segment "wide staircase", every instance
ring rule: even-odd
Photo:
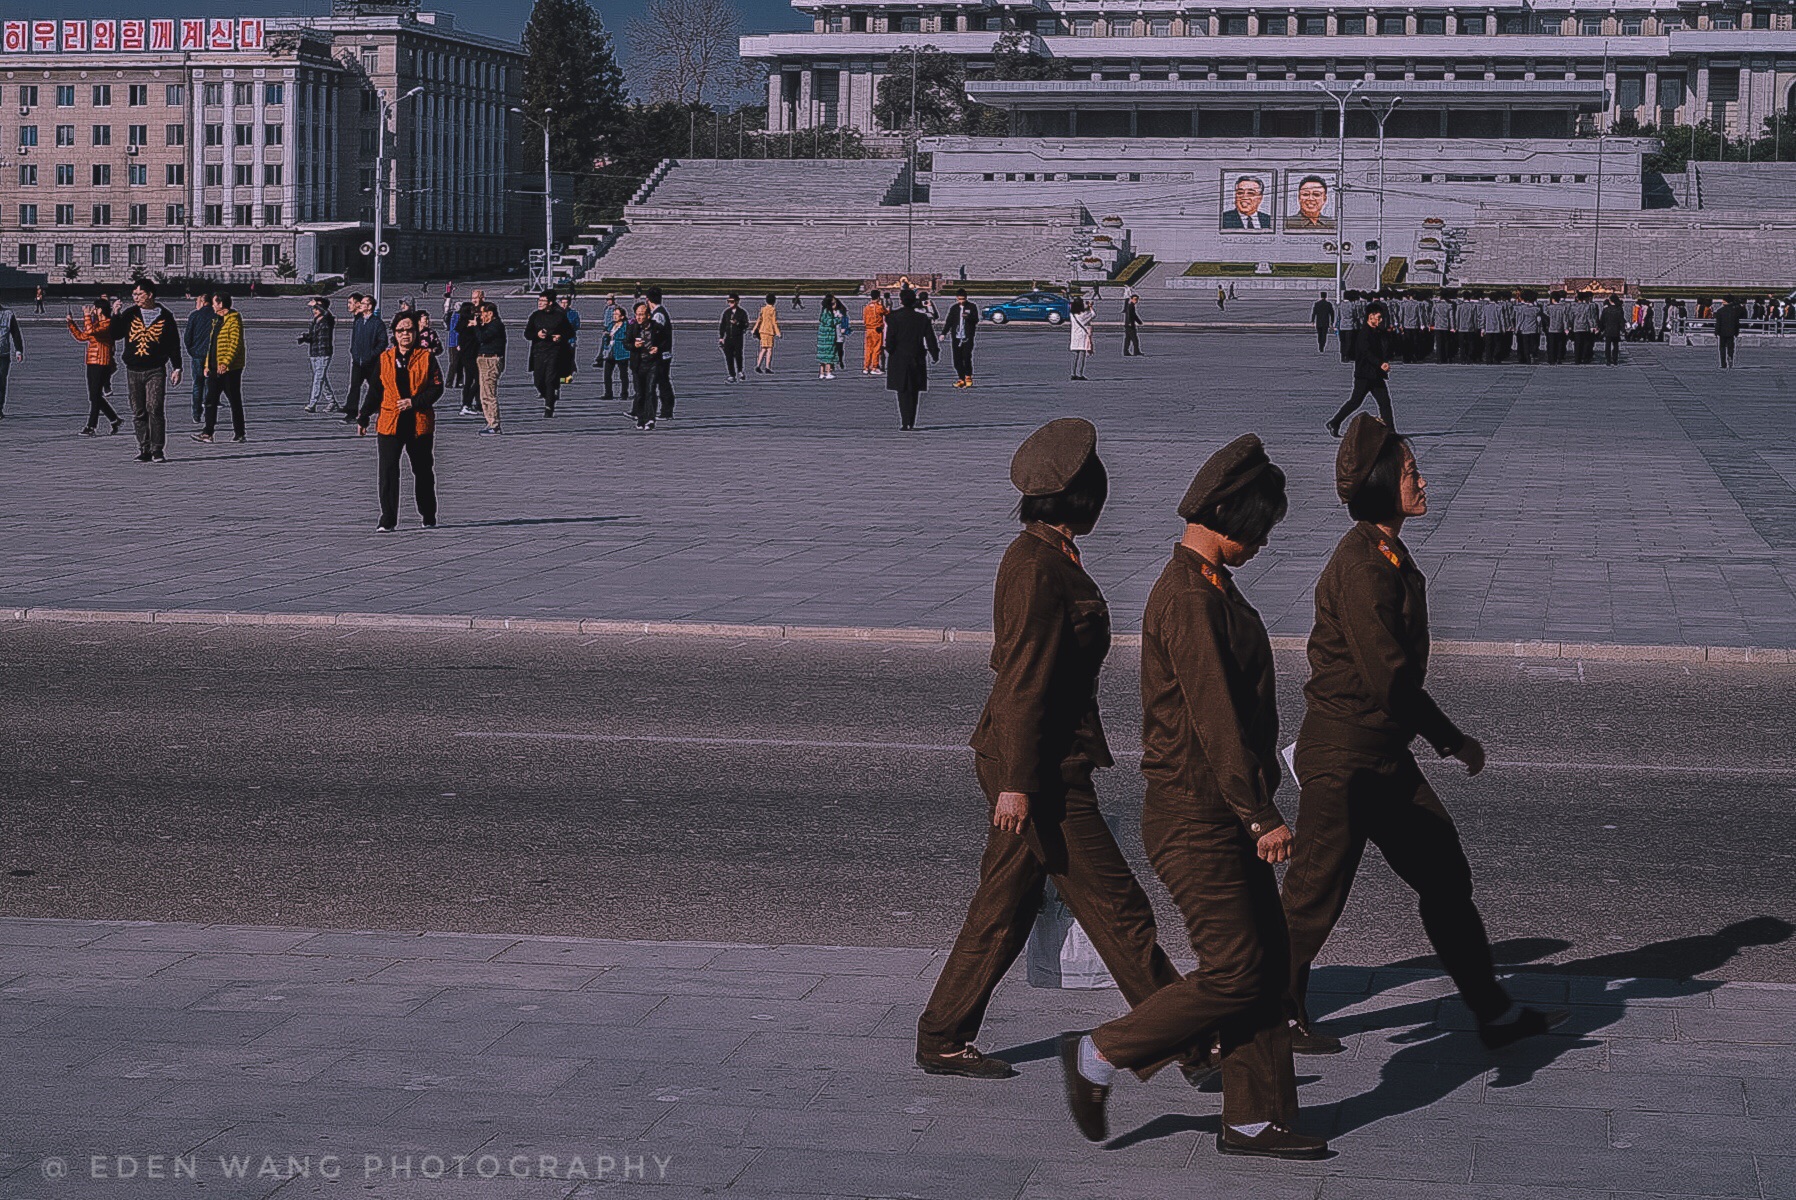
[[[1705,209],[1698,211],[1679,209],[1604,213],[1600,225],[1587,210],[1493,211],[1476,216],[1467,229],[1468,256],[1453,273],[1464,284],[1554,284],[1570,276],[1594,275],[1652,287],[1787,289],[1796,285],[1796,225],[1763,211]]]

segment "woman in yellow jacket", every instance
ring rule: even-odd
[[[376,427],[379,459],[378,483],[380,510],[377,532],[390,532],[396,527],[399,490],[399,462],[402,451],[409,457],[414,478],[416,504],[424,529],[436,528],[437,504],[433,462],[434,406],[444,391],[443,378],[435,356],[420,346],[416,312],[403,311],[393,319],[392,344],[377,360],[381,399]],[[359,431],[365,436],[367,429],[364,423]]]
[[[772,355],[774,343],[781,335],[778,321],[775,296],[770,293],[765,296],[764,306],[758,314],[752,329],[761,344],[755,369],[757,373],[772,373]]]
[[[114,370],[114,335],[108,315],[95,304],[84,305],[82,323],[78,326],[72,314],[67,319],[69,332],[76,340],[86,343],[85,359],[90,410],[85,427],[80,432],[80,436],[95,437],[98,422],[102,414],[111,422],[111,434],[117,434],[123,422],[106,400],[106,390]]]

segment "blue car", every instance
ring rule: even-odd
[[[1070,301],[1064,296],[1057,293],[1036,291],[1020,295],[1010,300],[990,306],[983,314],[984,319],[996,325],[1002,325],[1012,321],[1043,321],[1055,325],[1064,324],[1070,317]]]

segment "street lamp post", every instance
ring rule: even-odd
[[[1378,178],[1378,247],[1377,258],[1378,278],[1382,285],[1384,263],[1386,256],[1384,230],[1385,182],[1384,173],[1384,147],[1386,122],[1403,100],[1401,96],[1392,97],[1380,107],[1371,97],[1362,96],[1360,102],[1375,115],[1378,131],[1377,156]]]
[[[385,174],[386,166],[384,150],[387,124],[395,115],[400,104],[424,91],[423,86],[416,86],[389,103],[382,97],[380,125],[377,134],[377,150],[374,187],[374,237],[372,283],[374,306],[376,313],[381,310],[383,280],[383,245],[385,238]]]
[[[906,223],[907,245],[906,276],[913,273],[915,186],[917,130],[917,78],[919,67],[919,46],[912,44],[912,66],[910,82],[910,116],[908,176],[907,219]]]
[[[509,111],[541,129],[543,136],[543,185],[545,232],[544,253],[544,287],[553,287],[553,204],[550,156],[550,134],[548,121],[555,110],[551,107],[544,108],[544,120],[538,121],[518,107],[512,106]]]
[[[1343,297],[1344,251],[1344,202],[1347,189],[1345,169],[1345,118],[1347,101],[1365,87],[1364,79],[1357,81],[1345,91],[1332,90],[1324,81],[1315,81],[1316,88],[1336,102],[1338,110],[1337,138],[1338,162],[1336,193],[1336,239],[1335,306],[1340,307]]]

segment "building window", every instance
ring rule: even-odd
[[[360,54],[361,63],[364,74],[372,76],[378,72],[378,49],[374,47],[363,47]]]
[[[908,33],[914,33],[921,32],[921,17],[916,15],[906,15],[899,18],[899,32]]]
[[[38,128],[34,125],[20,126],[19,141],[21,146],[34,147],[38,145]]]
[[[223,146],[225,142],[224,124],[218,123],[209,123],[204,126],[204,145],[210,147]]]
[[[203,164],[203,186],[210,187],[222,187],[224,182],[224,164]]]
[[[223,83],[207,83],[202,85],[202,103],[209,106],[223,105],[224,92]]]
[[[185,246],[181,243],[164,243],[164,266],[177,266],[184,265],[186,260]]]
[[[235,164],[233,168],[233,185],[239,187],[246,187],[253,186],[253,164]]]
[[[1222,23],[1222,32],[1224,36],[1240,37],[1248,35],[1249,27],[1248,17],[1244,15],[1224,16]]]
[[[375,175],[373,168],[359,168],[358,173],[358,184],[360,192],[371,193],[374,187]]]
[[[56,168],[56,185],[61,186],[75,186],[75,168],[73,164],[58,164]]]
[[[371,156],[376,153],[377,130],[364,128],[360,132],[360,149],[363,154]]]
[[[253,216],[254,206],[249,204],[239,204],[233,206],[233,225],[240,226],[250,226],[254,224]]]
[[[1262,17],[1260,23],[1260,31],[1262,35],[1285,35],[1287,31],[1287,19],[1284,15]]]
[[[1484,18],[1480,16],[1461,16],[1459,20],[1459,32],[1464,35],[1481,36],[1486,33],[1486,23]]]
[[[1132,19],[1112,19],[1108,24],[1109,36],[1123,38],[1136,36],[1136,26]]]
[[[147,164],[133,163],[128,165],[128,185],[133,186],[147,186],[148,178],[148,169]]]
[[[1191,37],[1208,36],[1210,29],[1208,17],[1186,17],[1184,26],[1186,36]]]
[[[179,107],[185,105],[185,87],[181,84],[167,84],[165,88],[165,106],[172,107]]]
[[[1305,36],[1324,36],[1327,32],[1327,18],[1320,16],[1303,16],[1299,20],[1301,34]]]
[[[75,246],[71,243],[56,243],[54,257],[56,266],[68,266],[74,264],[75,254]]]
[[[264,205],[263,223],[268,226],[280,226],[283,222],[283,206],[279,204]]]
[[[75,125],[57,125],[56,130],[56,146],[61,147],[73,147],[75,143]]]
[[[1172,23],[1170,18],[1154,18],[1149,21],[1149,36],[1159,38],[1170,37],[1172,33]]]
[[[1623,110],[1630,110],[1639,107],[1643,102],[1644,80],[1638,77],[1624,77],[1618,77],[1616,92],[1618,107]]]
[[[279,105],[284,103],[284,84],[277,82],[264,84],[264,104],[269,105]]]
[[[1384,16],[1379,19],[1379,34],[1383,36],[1403,36],[1406,32],[1405,18],[1401,16]]]
[[[847,17],[840,15],[835,15],[824,18],[824,32],[838,34],[847,32]]]
[[[92,86],[92,106],[97,107],[110,107],[112,102],[110,85],[101,84]]]
[[[1603,23],[1601,19],[1585,18],[1580,20],[1579,31],[1581,36],[1592,37],[1600,37],[1603,33]]]
[[[97,204],[92,206],[91,215],[91,223],[95,226],[110,226],[112,222],[112,207],[108,204]]]
[[[140,147],[148,144],[147,125],[129,125],[127,136],[127,144],[136,147]]]
[[[32,243],[21,243],[18,247],[18,262],[20,266],[34,266],[37,262],[37,246]]]
[[[280,245],[276,243],[262,243],[262,266],[271,268],[279,265],[280,255]]]
[[[172,124],[165,125],[165,146],[180,146],[185,144],[185,124]]]
[[[207,244],[202,247],[202,266],[219,266],[222,262],[221,247],[215,244]]]
[[[1439,36],[1445,34],[1445,18],[1441,16],[1424,16],[1419,19],[1419,32],[1423,35]]]
[[[96,147],[112,145],[112,125],[92,125],[91,130],[91,144]]]
[[[91,179],[92,185],[98,187],[111,185],[111,164],[93,164],[91,168]]]
[[[185,225],[186,221],[184,204],[170,204],[165,207],[165,226],[176,227]]]
[[[283,182],[283,168],[281,163],[266,163],[263,168],[263,186],[281,186]]]
[[[1738,28],[1738,23],[1735,17],[1731,15],[1715,15],[1710,22],[1710,28],[1717,30],[1733,30]]]
[[[1625,36],[1638,36],[1642,35],[1643,25],[1642,20],[1638,18],[1622,19],[1621,26],[1621,33]]]
[[[1685,96],[1685,80],[1683,76],[1671,76],[1661,75],[1658,82],[1658,91],[1657,104],[1660,109],[1675,110],[1683,106]]]
[[[133,243],[128,248],[128,265],[135,267],[142,267],[147,265],[147,247],[140,243]]]
[[[1524,16],[1504,16],[1499,19],[1498,32],[1505,35],[1525,35],[1528,31],[1528,18]],[[1429,32],[1427,26],[1431,20],[1441,20],[1438,18],[1422,18],[1423,32]]]
[[[57,85],[56,90],[56,107],[73,107],[75,103],[75,87],[71,85]]]
[[[165,186],[184,186],[185,180],[184,164],[175,163],[165,165]]]
[[[19,169],[19,186],[38,186],[38,169],[36,164],[20,164]]]
[[[22,107],[36,107],[39,102],[39,93],[37,85],[28,85],[19,87],[19,101]]]
[[[110,266],[111,261],[111,248],[109,244],[97,243],[90,246],[90,257],[91,265],[98,267]]]
[[[254,105],[254,85],[249,83],[236,83],[233,89],[233,97],[235,105],[246,106]]]
[[[247,244],[232,245],[232,266],[237,267],[247,267],[251,265],[252,247]]]
[[[202,225],[215,227],[223,225],[223,204],[204,204],[202,218]]]
[[[275,123],[270,123],[264,125],[264,144],[270,146],[281,145],[284,141],[283,129],[282,125]]]
[[[133,204],[129,206],[128,223],[134,227],[144,227],[148,225],[149,219],[149,206],[145,204]]]
[[[148,105],[148,85],[128,85],[128,102],[130,107],[144,107]]]
[[[75,206],[71,204],[57,204],[55,208],[55,224],[59,226],[73,226],[75,219]]]
[[[253,125],[246,123],[237,123],[234,130],[235,145],[241,147],[247,147],[254,145]]]
[[[21,204],[18,208],[18,220],[21,227],[35,227],[38,223],[38,206],[34,204]]]

